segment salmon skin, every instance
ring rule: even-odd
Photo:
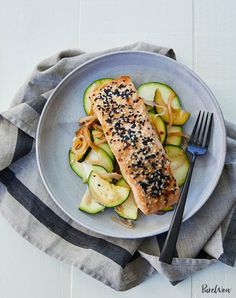
[[[139,97],[134,85],[129,76],[122,76],[96,89],[90,98],[93,110],[97,117],[101,125],[108,143],[120,167],[121,173],[131,188],[138,207],[146,215],[155,213],[176,203],[179,197],[179,190],[170,168],[170,162],[159,140],[157,132],[150,122],[148,114],[143,99]]]

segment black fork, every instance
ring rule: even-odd
[[[194,165],[196,157],[204,155],[207,153],[209,143],[210,139],[211,131],[213,120],[213,114],[208,112],[209,113],[202,112],[200,111],[193,129],[188,145],[187,150],[191,155],[190,167],[189,168],[185,183],[182,189],[180,197],[174,212],[173,216],[167,236],[162,250],[160,256],[159,261],[166,263],[171,264],[174,254],[177,240],[181,224],[186,201],[190,183]]]

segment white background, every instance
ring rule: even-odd
[[[177,54],[177,59],[193,69],[209,86],[217,98],[223,111],[225,118],[234,121],[236,114],[235,88],[236,84],[236,2],[232,0],[122,0],[20,0],[0,0],[0,111],[6,109],[20,85],[24,82],[35,64],[58,51],[70,48],[81,48],[88,51],[93,51],[130,43],[140,40],[166,46],[173,47]],[[195,298],[204,297],[236,297],[236,269],[221,264],[217,264],[197,274],[174,287],[164,278],[156,274],[141,285],[129,291],[121,293],[114,291],[69,265],[61,263],[38,250],[21,238],[0,215],[0,298],[83,298],[100,297],[104,298],[117,297],[171,297],[180,298],[191,297]],[[231,294],[201,294],[201,286],[204,282],[213,287],[216,283],[221,286],[232,288]]]

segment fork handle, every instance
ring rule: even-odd
[[[162,250],[160,256],[159,260],[164,263],[171,264],[175,252],[176,244],[181,224],[184,210],[187,196],[191,179],[193,169],[196,157],[196,155],[192,155],[192,156],[189,169],[187,175],[186,180],[182,189],[180,197],[174,212],[168,233]]]

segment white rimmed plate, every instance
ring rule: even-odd
[[[168,84],[175,90],[180,99],[182,106],[192,114],[185,128],[186,132],[190,133],[199,110],[206,110],[214,113],[214,126],[208,155],[197,159],[193,175],[183,219],[185,220],[192,216],[207,200],[213,191],[220,177],[224,164],[226,149],[226,136],[224,122],[220,109],[215,98],[203,81],[187,67],[167,57],[153,53],[137,51],[124,51],[107,54],[91,60],[71,72],[58,86],[50,97],[45,106],[41,116],[37,132],[36,149],[38,166],[45,185],[51,196],[64,212],[80,224],[96,232],[114,237],[129,238],[145,237],[158,234],[167,230],[172,216],[172,212],[161,215],[140,216],[135,225],[134,229],[127,229],[110,219],[115,211],[107,209],[102,213],[95,215],[90,215],[78,210],[78,205],[86,189],[81,179],[74,174],[68,163],[68,153],[75,131],[78,127],[78,119],[85,115],[83,107],[83,94],[86,87],[95,80],[104,77],[117,77],[121,75],[130,75],[136,87],[145,82],[156,81]]]

